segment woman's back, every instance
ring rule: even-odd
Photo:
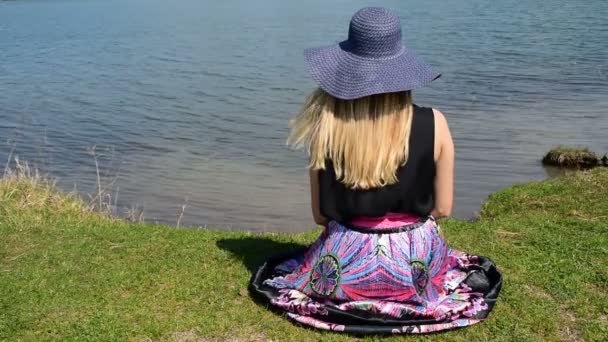
[[[433,109],[429,108],[414,106],[409,143],[409,151],[407,161],[404,165],[399,165],[396,171],[397,182],[383,186],[366,189],[353,189],[339,180],[337,176],[331,160],[326,160],[325,169],[318,171],[319,197],[320,213],[327,218],[343,223],[347,223],[358,217],[381,217],[388,213],[408,213],[423,217],[428,216],[434,208],[435,150],[435,126]]]

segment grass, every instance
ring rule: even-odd
[[[543,158],[542,162],[547,165],[572,168],[590,168],[603,165],[608,166],[608,164],[605,164],[606,160],[606,155],[601,160],[598,155],[586,148],[582,148],[562,146],[558,146],[550,150]]]
[[[52,183],[33,175],[7,174],[0,182],[0,340],[33,340],[224,341],[307,341],[311,340],[336,341],[357,339],[348,335],[320,332],[296,326],[252,300],[246,290],[252,272],[268,255],[311,243],[319,233],[317,229],[301,234],[260,234],[177,228],[160,225],[131,223],[96,213],[78,198],[57,192]],[[448,220],[441,224],[451,247],[493,258],[503,273],[505,282],[498,302],[488,321],[466,329],[426,336],[430,340],[468,341],[495,340],[531,341],[548,340],[603,340],[608,333],[608,168],[598,168],[557,179],[513,186],[490,196],[477,221]],[[389,337],[390,340],[417,339],[410,337]],[[363,340],[380,340],[372,336]]]

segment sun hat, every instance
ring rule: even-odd
[[[401,24],[397,14],[385,8],[377,7],[367,7],[356,12],[350,21],[348,39],[337,44],[314,48],[304,49],[304,57],[308,65],[310,73],[320,88],[335,97],[342,99],[355,99],[375,94],[395,92],[416,89],[425,86],[440,76],[426,63],[402,42]]]

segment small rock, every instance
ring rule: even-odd
[[[586,169],[592,168],[603,163],[597,155],[588,149],[584,148],[558,147],[549,151],[542,160],[543,164],[548,165],[563,167]]]

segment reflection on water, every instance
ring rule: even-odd
[[[6,160],[14,145],[15,153],[55,176],[63,188],[92,192],[95,186],[95,164],[89,150],[96,145],[104,181],[115,181],[114,195],[121,213],[132,206],[143,207],[146,218],[175,224],[185,204],[182,225],[211,226],[259,230],[302,230],[311,228],[305,153],[287,150],[288,120],[315,85],[306,74],[301,49],[343,40],[350,15],[369,1],[205,1],[186,0],[175,2],[152,0],[31,1],[0,2],[0,160]],[[448,118],[457,149],[455,216],[470,217],[480,206],[488,194],[510,184],[552,176],[541,165],[539,160],[549,148],[559,144],[587,146],[598,152],[608,152],[606,100],[608,85],[608,1],[564,2],[557,6],[541,1],[470,1],[464,2],[389,0],[381,2],[402,14],[405,40],[441,72],[444,77],[414,95],[418,104],[440,108]]]
[[[548,166],[544,165],[543,168],[548,178],[556,178],[558,177],[570,175],[578,171],[576,169],[562,168],[554,166]]]

